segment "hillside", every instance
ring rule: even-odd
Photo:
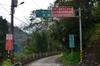
[[[19,28],[14,26],[14,51],[16,52],[20,50],[23,46],[24,42],[26,41],[29,36],[26,32],[23,31]],[[10,33],[10,29],[11,29],[10,23],[8,23],[9,28],[9,32],[7,33]]]

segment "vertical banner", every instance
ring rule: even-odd
[[[69,36],[69,47],[71,48],[75,48],[74,36],[75,35],[71,34]]]
[[[12,34],[6,34],[6,46],[5,50],[9,50],[7,51],[13,50],[13,38]]]

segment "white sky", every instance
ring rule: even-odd
[[[20,5],[15,9],[16,10],[14,15],[17,18],[14,18],[14,24],[15,26],[19,26],[22,25],[23,23],[22,21],[24,21],[25,23],[27,23],[27,20],[26,19],[29,19],[29,16],[30,16],[32,10],[36,10],[36,9],[47,9],[48,6],[50,5],[51,2],[53,4],[55,0],[18,0],[18,3],[21,3],[22,1],[24,1],[25,3],[21,5]],[[11,0],[0,0],[0,16],[3,16],[3,18],[6,18],[8,22],[9,21],[10,22],[10,5],[11,5]],[[25,19],[25,18],[27,18]],[[22,20],[20,21],[20,20]]]

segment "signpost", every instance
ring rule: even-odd
[[[71,34],[69,36],[69,46],[71,49],[71,55],[73,59],[73,48],[75,48],[74,36],[75,35]]]
[[[51,10],[36,10],[36,17],[46,17],[44,18],[52,17],[52,15]]]
[[[72,6],[60,6],[58,7],[53,7],[52,10],[53,17],[74,17],[74,10]]]

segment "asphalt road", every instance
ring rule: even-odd
[[[24,66],[60,66],[62,65],[58,63],[57,60],[61,55],[56,55],[54,56],[53,56],[41,59],[30,63]]]

